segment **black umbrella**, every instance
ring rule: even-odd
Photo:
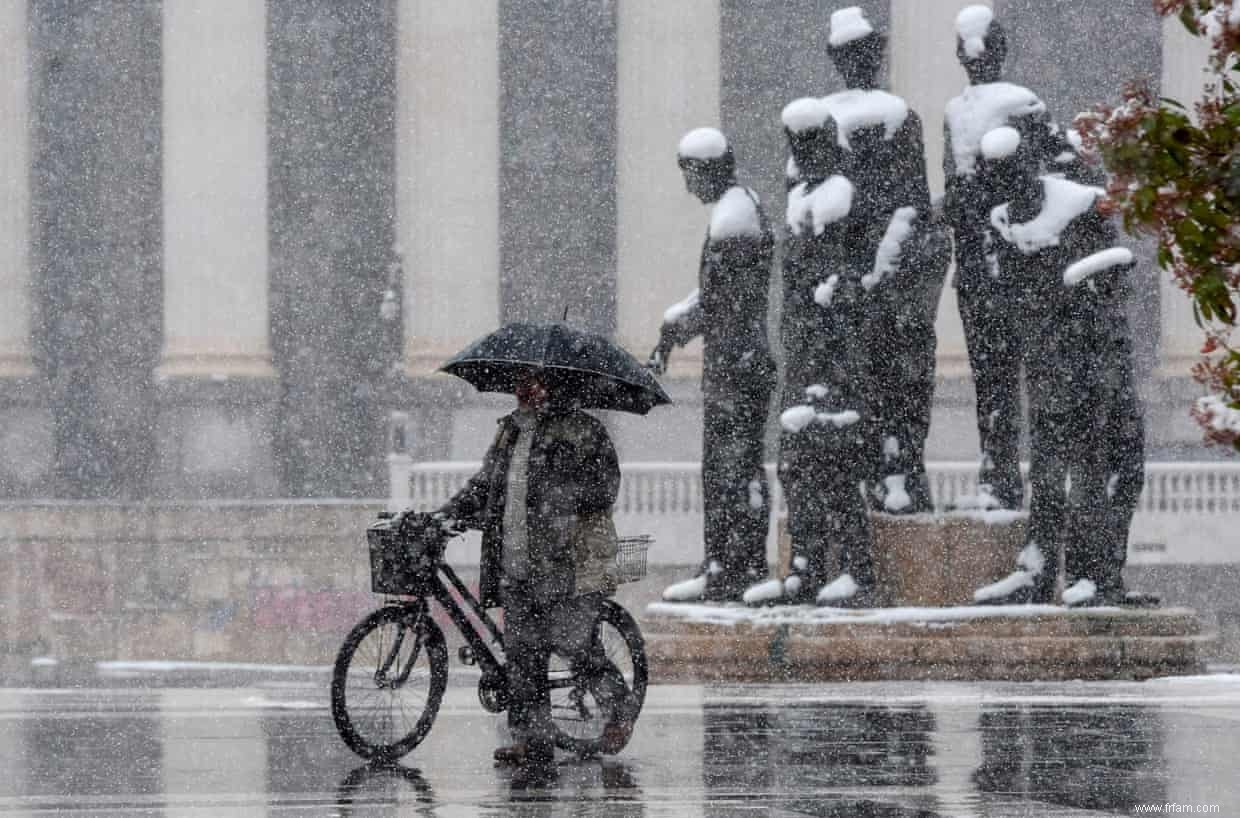
[[[624,411],[644,415],[655,406],[672,402],[649,370],[630,354],[603,336],[570,327],[562,323],[536,323],[514,322],[506,325],[472,343],[442,366],[440,370],[462,378],[484,392],[514,393],[518,382],[533,370],[541,371],[557,399],[566,399],[581,407]]]

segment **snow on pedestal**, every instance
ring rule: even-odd
[[[857,610],[809,606],[751,607],[735,603],[725,605],[656,603],[647,607],[641,623],[653,682],[726,681],[850,681],[900,679],[1002,680],[1135,679],[1202,673],[1202,654],[1217,637],[1204,632],[1195,611],[1179,608],[1144,610],[1099,607],[1070,609],[1048,605],[917,607]]]

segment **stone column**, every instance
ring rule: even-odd
[[[892,91],[905,98],[922,120],[928,178],[932,197],[940,197],[944,190],[943,161],[943,125],[946,102],[963,91],[968,80],[955,55],[955,18],[961,9],[980,0],[892,0],[889,51]],[[942,293],[936,325],[936,393],[927,455],[934,459],[959,459],[959,453],[976,451],[977,439],[971,373],[954,285],[954,266],[948,272]]]
[[[1155,374],[1161,378],[1186,378],[1197,359],[1203,338],[1201,329],[1195,324],[1190,295],[1178,287],[1167,272],[1160,270],[1159,279],[1160,327],[1158,365]],[[1161,95],[1179,101],[1191,110],[1195,102],[1203,97],[1204,85],[1218,79],[1209,69],[1208,60],[1210,52],[1209,43],[1206,38],[1192,36],[1174,16],[1163,21],[1163,57],[1160,88]]]
[[[699,255],[710,211],[686,191],[676,159],[676,145],[687,130],[702,126],[720,127],[720,0],[687,0],[675,3],[622,2],[617,7],[617,340],[642,360],[656,343],[664,310],[697,287]],[[640,418],[614,418],[617,441],[628,459],[662,459],[672,450],[679,458],[699,457],[700,419],[694,412],[662,410],[657,425]],[[679,406],[699,403],[698,385],[702,356],[700,340],[674,352],[667,384]],[[742,183],[752,185],[749,146],[736,145]],[[769,213],[782,209],[782,202],[766,202]]]
[[[502,320],[559,320],[566,312],[571,325],[609,335],[615,330],[616,210],[616,72],[618,4],[612,0],[499,0],[499,75],[500,307]]]
[[[0,296],[6,306],[0,313],[0,379],[27,378],[34,373],[31,360],[30,325],[30,259],[29,252],[30,196],[28,182],[30,156],[29,141],[28,89],[29,73],[26,9],[25,3],[9,3],[0,8],[0,74],[9,79],[0,88],[0,138],[6,147],[0,154]]]
[[[397,182],[397,234],[404,261],[405,370],[409,376],[427,375],[472,339],[494,329],[499,318],[499,130],[498,5],[491,0],[462,0],[448,4],[434,0],[401,0],[398,7],[397,122],[396,144]]]
[[[409,411],[406,456],[419,460],[451,457],[455,416],[462,399],[474,390],[449,375],[429,378],[442,363],[474,339],[495,329],[500,321],[500,145],[499,4],[490,0],[462,0],[448,4],[434,0],[400,0],[397,10],[396,235],[403,258],[403,372],[417,383],[403,403]],[[494,412],[467,422],[473,450],[488,441]]]
[[[31,318],[30,197],[29,180],[30,168],[29,63],[26,4],[21,2],[0,5],[0,75],[9,79],[0,88],[0,141],[5,147],[0,154],[0,304],[5,305],[0,311],[0,497],[33,492],[50,471],[52,446],[49,416],[44,405],[47,391],[38,384],[32,359]]]
[[[1158,305],[1156,362],[1147,388],[1147,438],[1149,442],[1148,456],[1152,459],[1170,456],[1183,458],[1183,446],[1199,447],[1202,431],[1188,414],[1194,398],[1203,392],[1203,388],[1192,380],[1191,369],[1199,359],[1204,333],[1195,323],[1191,296],[1176,284],[1169,272],[1156,268],[1157,292],[1150,295]],[[1203,97],[1204,86],[1217,78],[1208,67],[1209,43],[1205,38],[1192,36],[1174,16],[1162,22],[1162,62],[1159,91],[1161,95],[1179,101],[1191,110],[1195,102]]]
[[[198,494],[269,494],[274,488],[270,409],[277,390],[268,337],[266,3],[249,0],[165,0],[163,5],[164,193],[164,344],[156,374],[162,390],[159,428],[161,493]]]
[[[618,8],[618,98],[617,193],[618,275],[617,288],[618,338],[633,354],[644,355],[656,342],[664,310],[696,288],[700,249],[710,211],[686,191],[676,160],[676,145],[685,132],[699,126],[720,127],[719,21],[720,0],[687,0],[673,4],[621,3]],[[746,146],[737,145],[737,153],[744,159]],[[672,365],[686,357],[678,350]]]
[[[978,0],[892,0],[889,54],[893,92],[905,98],[922,119],[928,176],[932,198],[941,196],[944,190],[943,163],[943,132],[944,112],[947,101],[961,92],[967,83],[967,78],[955,55],[955,17],[965,6],[978,4]],[[937,366],[940,377],[967,377],[970,369],[954,289],[949,283],[955,272],[950,270],[948,283],[944,288],[936,329],[938,338]]]

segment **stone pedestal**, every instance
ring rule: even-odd
[[[874,543],[875,574],[887,604],[893,605],[938,606],[973,603],[973,590],[1002,578],[1014,569],[1016,556],[1023,544],[1027,512],[952,512],[948,513],[902,516],[871,514]],[[790,562],[791,544],[785,521],[780,520],[778,562],[780,575],[786,575]]]
[[[792,606],[754,610],[737,605],[693,605],[656,603],[647,607],[641,623],[653,682],[745,681],[986,680],[1137,679],[1204,672],[1203,654],[1217,638],[1204,632],[1197,614],[1190,609],[1128,610],[1115,608],[1067,609],[1054,606],[1011,606],[935,608],[897,608],[855,611]]]

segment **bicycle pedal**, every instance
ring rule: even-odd
[[[467,666],[473,666],[477,664],[477,659],[473,650],[470,646],[464,645],[459,648],[458,653],[458,658],[461,663]]]

